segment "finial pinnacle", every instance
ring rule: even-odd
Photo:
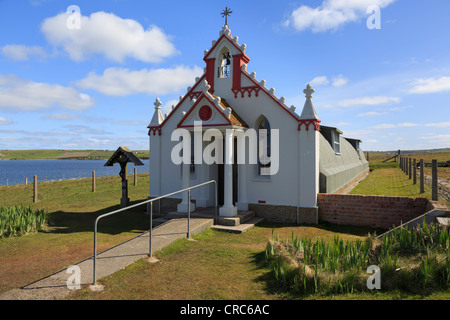
[[[306,98],[312,98],[312,95],[315,91],[309,83],[308,83],[306,87],[307,88],[303,90],[303,91],[306,96]]]
[[[159,98],[156,98],[155,102],[154,104],[157,109],[160,109],[160,107],[162,104],[162,103]]]

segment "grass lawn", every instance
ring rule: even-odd
[[[272,230],[282,238],[290,236],[292,232],[314,239],[319,237],[331,241],[336,234],[344,239],[351,240],[362,239],[372,229],[357,227],[351,227],[328,225],[310,226],[282,225],[263,223],[243,234],[233,234],[210,229],[194,237],[195,241],[190,241],[183,239],[154,254],[160,259],[160,263],[150,264],[143,259],[109,277],[103,279],[99,282],[105,285],[106,290],[99,292],[90,292],[86,290],[80,290],[69,298],[74,299],[133,299],[208,300],[247,300],[288,299],[292,297],[271,288],[269,282],[271,270],[266,267],[264,261],[264,251]]]
[[[109,277],[99,280],[107,288],[101,292],[89,292],[83,289],[73,293],[68,299],[193,299],[229,299],[233,300],[298,299],[271,286],[270,277],[271,270],[264,262],[264,251],[272,231],[282,239],[295,235],[312,239],[321,238],[332,241],[335,235],[345,240],[363,239],[373,229],[323,224],[314,226],[282,225],[264,222],[241,235],[209,230],[194,237],[195,241],[180,240],[155,254],[161,262],[153,265],[141,260]],[[39,183],[39,203],[32,203],[32,186],[20,185],[0,188],[0,203],[5,206],[21,204],[37,208],[45,208],[50,214],[50,226],[45,230],[25,236],[0,239],[0,293],[23,286],[67,267],[92,255],[94,221],[97,215],[117,209],[121,193],[120,179],[116,177],[97,178],[97,193],[91,193],[91,179]],[[99,228],[99,252],[131,238],[148,229],[148,217],[141,208],[104,219]],[[380,170],[375,170],[357,188],[353,193],[380,194],[406,196],[421,196],[399,169],[391,165],[382,164]],[[368,292],[331,296],[311,295],[301,298],[308,299],[450,299],[450,292],[439,292],[425,296],[407,295],[401,292]],[[138,187],[129,182],[129,194],[132,202],[144,201],[148,194],[148,174],[140,174]]]
[[[420,193],[420,188],[419,184],[414,185],[407,175],[403,173],[403,171],[396,166],[392,167],[388,164],[381,168],[377,168],[382,165],[378,163],[371,165],[371,168],[376,167],[368,176],[364,181],[359,184],[350,192],[351,194],[374,195],[394,196],[417,197],[423,197],[431,200],[431,196],[430,192]]]
[[[23,286],[44,277],[91,256],[93,251],[93,231],[95,218],[99,215],[119,208],[119,204],[121,196],[121,183],[119,177],[102,177],[96,179],[96,192],[92,194],[91,179],[70,180],[38,183],[39,202],[32,203],[33,186],[18,185],[6,187],[0,187],[0,203],[4,206],[20,204],[34,208],[44,208],[49,214],[50,224],[44,231],[19,237],[0,238],[0,293]],[[133,211],[129,211],[103,219],[99,226],[99,252],[131,238],[148,229],[149,224],[148,216],[144,214],[145,207],[138,207]],[[138,186],[129,183],[129,197],[132,202],[137,202],[145,200],[148,194],[148,174],[138,174]]]

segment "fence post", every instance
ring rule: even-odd
[[[425,192],[424,189],[424,160],[422,159],[420,159],[420,193],[424,193]]]
[[[188,212],[187,229],[187,239],[190,239],[190,209],[191,211],[190,206],[191,197],[190,193],[190,189],[186,192],[188,192]]]
[[[34,175],[34,181],[33,196],[33,202],[37,202],[38,201],[37,196],[38,198],[37,182],[37,175]]]
[[[138,169],[134,168],[134,186],[137,186],[137,170]]]
[[[92,171],[92,192],[96,192],[96,186],[95,175],[95,171]]]
[[[408,158],[405,157],[404,160],[404,172],[407,176],[408,172],[408,168],[407,164]]]
[[[414,185],[417,184],[417,175],[416,177],[417,171],[417,163],[416,159],[413,159],[413,183]]]
[[[437,201],[438,199],[438,190],[437,171],[437,161],[438,160],[434,159],[432,161],[432,199],[433,201]]]
[[[412,177],[412,160],[413,159],[409,158],[408,163],[408,168],[409,166],[408,173],[409,179],[413,178]]]
[[[25,185],[28,185],[28,178],[26,176],[25,181]]]

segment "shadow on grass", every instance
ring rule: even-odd
[[[96,218],[101,215],[120,209],[118,205],[91,212],[73,212],[59,211],[53,212],[48,214],[49,228],[39,232],[48,233],[58,233],[63,234],[83,232],[94,232],[94,226]],[[110,216],[105,217],[99,220],[98,225],[98,232],[114,235],[125,232],[140,233],[147,231],[149,228],[149,217],[146,213],[146,205],[142,205]],[[130,202],[130,205],[142,202],[142,200]]]
[[[292,224],[282,223],[277,223],[264,221],[260,223],[259,222],[258,227],[271,229],[288,228],[309,227],[331,232],[338,234],[345,234],[359,236],[363,237],[368,236],[369,232],[372,235],[378,235],[383,233],[388,230],[378,228],[374,228],[366,226],[339,225],[321,221],[317,224],[298,224],[290,223]]]

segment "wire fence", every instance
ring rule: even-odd
[[[409,178],[413,184],[419,184],[420,189],[420,193],[427,193],[431,195],[431,200],[437,201],[441,198],[445,201],[450,201],[450,185],[444,180],[439,180],[438,167],[448,167],[448,162],[440,162],[436,159],[427,162],[423,159],[418,159],[406,156],[400,156],[398,160],[400,168]],[[427,173],[425,168],[431,167],[431,175],[428,169]]]

